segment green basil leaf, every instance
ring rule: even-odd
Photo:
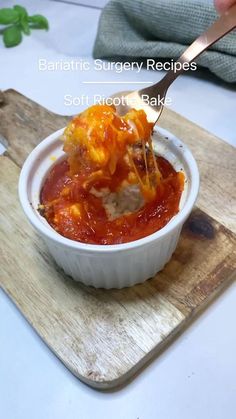
[[[28,15],[27,11],[24,7],[19,5],[15,5],[13,9],[17,12],[20,18],[23,18],[27,16],[28,18]]]
[[[34,29],[43,29],[47,30],[49,29],[49,25],[48,21],[44,16],[40,15],[32,15],[34,16],[30,16],[29,15],[28,20],[30,24],[30,27]]]
[[[27,10],[23,7],[19,5],[15,5],[14,8],[18,13],[20,17],[20,21],[19,23],[22,30],[26,35],[30,35],[30,29],[28,19],[28,15]]]
[[[26,16],[24,19],[23,17],[20,21],[20,25],[22,30],[24,34],[29,35],[30,35],[31,31],[29,25],[28,19]]]
[[[0,9],[0,24],[2,24],[4,25],[17,23],[19,20],[19,15],[17,11],[18,10],[16,10],[9,8],[4,8]]]
[[[21,43],[22,39],[22,36],[20,28],[16,25],[12,25],[14,26],[9,26],[8,28],[4,29],[3,34],[3,40],[6,47],[13,47]]]

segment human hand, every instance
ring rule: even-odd
[[[236,4],[236,0],[214,0],[214,3],[216,8],[219,13],[222,13],[226,11],[232,6],[235,4]]]

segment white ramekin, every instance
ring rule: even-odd
[[[157,153],[167,158],[177,170],[183,170],[186,178],[185,185],[180,204],[180,211],[163,229],[144,238],[128,243],[116,245],[98,245],[86,244],[70,240],[58,234],[37,211],[40,197],[40,191],[45,178],[54,161],[63,157],[61,137],[63,129],[54,133],[41,142],[31,153],[26,160],[21,171],[19,182],[19,195],[21,204],[28,219],[44,240],[50,252],[60,267],[75,280],[99,288],[119,288],[128,287],[143,282],[161,270],[171,257],[176,247],[183,224],[190,213],[197,198],[199,187],[199,173],[196,162],[188,148],[174,136],[166,131],[158,128],[153,135],[154,148]]]

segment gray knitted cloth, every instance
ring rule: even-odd
[[[101,16],[97,36],[94,47],[94,58],[101,58],[126,57],[130,59],[135,58],[177,59],[186,48],[190,44],[205,30],[210,26],[218,16],[213,6],[213,1],[203,0],[111,0],[103,10]],[[234,31],[223,38],[197,59],[198,66],[206,67],[213,73],[227,82],[236,82],[236,32]]]

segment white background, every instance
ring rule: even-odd
[[[103,393],[91,389],[74,377],[56,358],[36,334],[4,293],[0,293],[0,418],[7,419],[70,419],[74,418],[85,419],[157,419],[231,419],[235,418],[236,404],[236,360],[235,307],[236,287],[232,286],[209,307],[184,333],[129,384],[121,390]],[[0,40],[0,89],[14,88],[53,111],[62,114],[73,114],[80,111],[80,107],[65,107],[64,102],[64,94],[76,95],[100,93],[105,95],[120,90],[126,89],[128,85],[87,85],[82,82],[87,80],[106,81],[155,81],[161,78],[161,73],[144,71],[140,74],[128,73],[118,74],[103,72],[38,72],[38,58],[45,58],[49,60],[84,59],[92,61],[92,49],[100,13],[99,9],[88,7],[43,0],[24,0],[19,3],[26,6],[31,13],[41,13],[46,15],[50,22],[50,32],[36,31],[17,48],[6,50]],[[202,73],[198,74],[180,76],[171,89],[170,94],[173,101],[173,109],[229,142],[236,145],[235,115],[235,87],[223,84],[215,78]],[[87,2],[98,7],[106,3],[92,0]],[[14,5],[12,1],[5,1],[3,6]]]

